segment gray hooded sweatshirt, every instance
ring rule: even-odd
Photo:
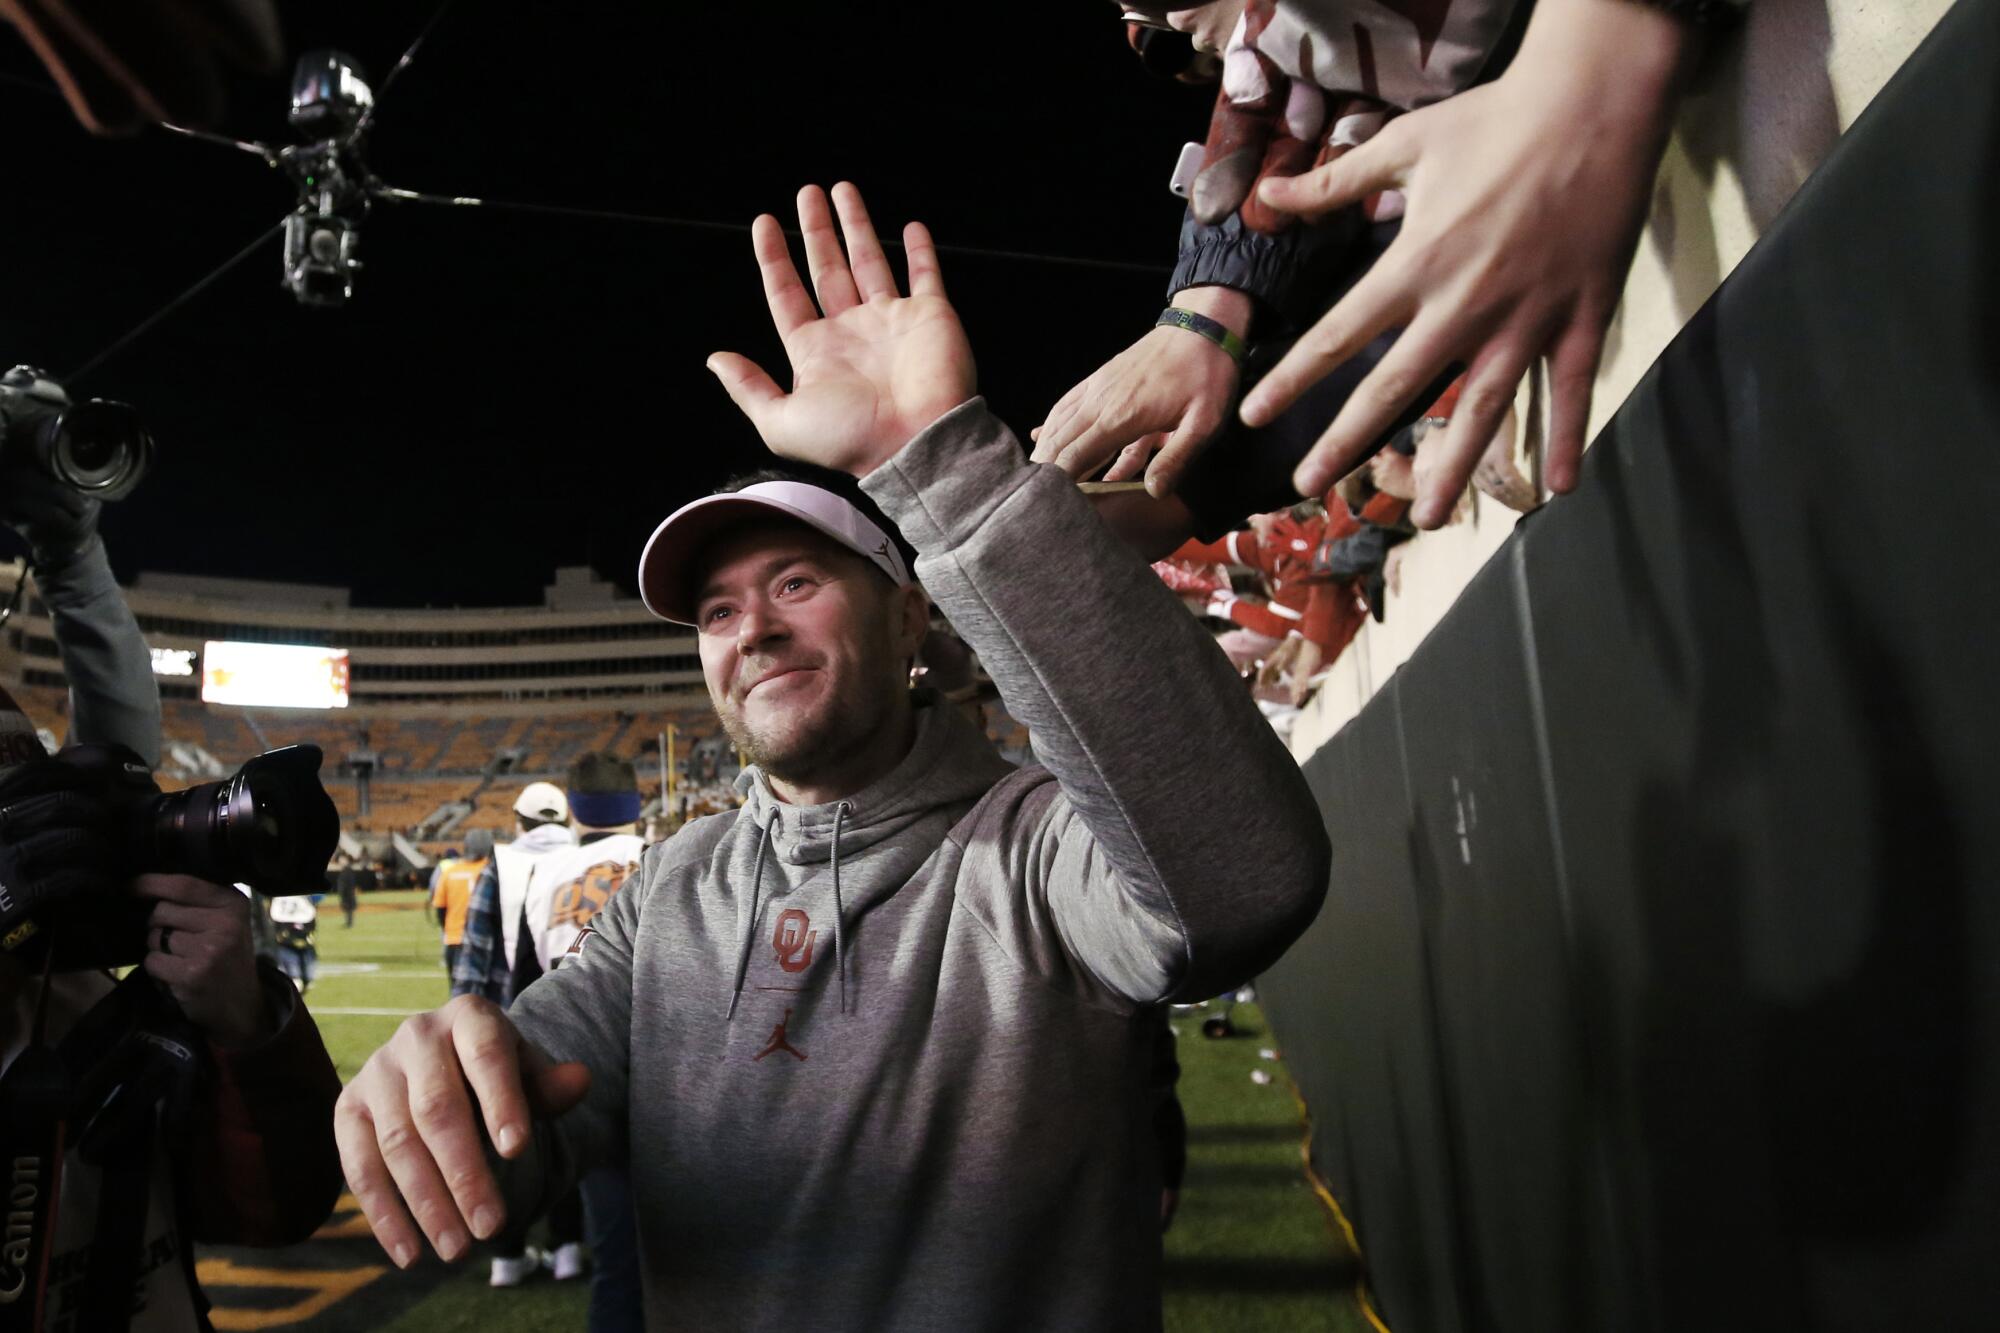
[[[562,966],[523,992],[511,1014],[531,1042],[593,1071],[587,1100],[538,1130],[529,1153],[503,1170],[512,1205],[536,1208],[584,1168],[615,1161],[631,1171],[651,1327],[699,1329],[1144,1329],[1160,1325],[1159,1178],[1151,1125],[1149,1006],[1215,994],[1268,966],[1307,926],[1324,893],[1329,847],[1305,782],[1219,651],[1149,569],[1116,541],[1060,471],[1029,465],[1006,429],[975,399],[941,418],[863,483],[918,551],[917,576],[989,670],[1011,714],[1031,726],[1041,766],[1012,770],[954,708],[921,700],[912,752],[880,782],[825,806],[787,806],[752,768],[742,810],[698,820],[651,851]]]

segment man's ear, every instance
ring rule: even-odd
[[[896,654],[901,659],[913,659],[928,633],[930,605],[927,596],[918,584],[912,584],[894,589],[893,613],[895,618]]]

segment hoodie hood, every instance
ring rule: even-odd
[[[777,799],[760,767],[746,767],[735,785],[746,798],[742,814],[755,830],[756,849],[749,890],[739,922],[739,949],[728,1013],[733,1018],[745,983],[769,858],[794,867],[830,863],[834,957],[841,1013],[848,1013],[847,916],[894,892],[936,848],[935,840],[920,836],[898,849],[895,838],[944,810],[956,818],[1013,769],[994,752],[983,733],[933,694],[919,690],[915,699],[915,738],[909,754],[881,780],[835,801],[809,806],[792,805]],[[856,900],[842,890],[842,856],[852,858],[886,843],[885,858],[874,858]]]
[[[887,775],[859,791],[831,802],[806,806],[788,804],[776,798],[762,769],[751,765],[740,774],[735,785],[746,799],[743,811],[769,841],[771,855],[794,866],[830,861],[834,855],[836,825],[840,856],[852,856],[891,839],[940,807],[970,805],[1013,769],[994,752],[989,740],[958,711],[929,691],[915,691],[916,740],[907,756]]]
[[[503,845],[514,852],[534,856],[538,856],[556,848],[572,845],[576,840],[574,832],[565,824],[548,823],[539,825],[518,836],[511,842]]]

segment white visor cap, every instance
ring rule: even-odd
[[[887,534],[851,503],[831,491],[800,481],[757,482],[738,491],[707,496],[683,506],[658,525],[643,550],[637,574],[641,596],[648,609],[661,618],[685,625],[695,624],[697,590],[691,587],[692,563],[704,546],[723,530],[755,516],[775,514],[804,523],[875,565],[898,586],[908,586],[913,580],[899,550]]]

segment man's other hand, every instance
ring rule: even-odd
[[[441,1258],[451,1262],[465,1255],[473,1237],[491,1238],[505,1222],[505,1206],[485,1152],[488,1139],[503,1158],[517,1158],[529,1143],[531,1118],[554,1118],[577,1104],[588,1091],[591,1076],[580,1062],[556,1064],[526,1041],[497,1005],[475,996],[460,996],[439,1009],[408,1018],[345,1088],[335,1109],[335,1129],[345,1175],[379,1242],[399,1267],[408,1268],[422,1253],[418,1227]]]
[[[923,224],[912,222],[903,231],[911,294],[902,296],[856,186],[841,182],[831,192],[841,229],[837,234],[825,191],[809,185],[798,196],[798,215],[813,288],[810,296],[802,283],[778,221],[768,214],[756,218],[751,236],[769,307],[793,372],[793,389],[784,393],[762,368],[735,352],[716,352],[706,363],[773,453],[865,477],[934,420],[974,396],[977,381],[971,348],[945,293],[933,240]]]

